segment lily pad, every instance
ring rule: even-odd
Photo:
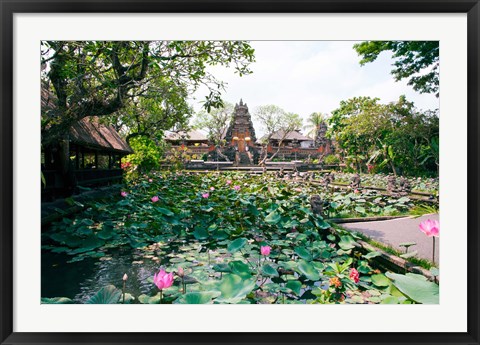
[[[315,267],[310,263],[307,262],[303,260],[301,260],[298,265],[297,267],[297,271],[302,274],[307,278],[310,280],[314,281],[318,281],[320,278],[319,274]]]
[[[172,303],[179,304],[208,304],[213,303],[213,298],[220,296],[221,292],[219,291],[210,291],[206,292],[190,292],[185,294],[181,296]]]
[[[119,300],[121,295],[122,295],[122,291],[118,289],[114,286],[113,285],[109,285],[107,286],[102,288],[93,296],[88,300],[85,302],[88,304],[114,304],[118,303]]]
[[[72,304],[75,302],[69,298],[65,297],[55,297],[53,298],[41,298],[41,303],[44,304]]]
[[[396,288],[402,292],[406,296],[412,300],[418,303],[427,304],[439,304],[439,286],[433,282],[429,282],[424,276],[416,274],[411,273],[407,273],[406,275],[395,274],[387,271],[386,276],[391,279]]]
[[[223,303],[228,303],[232,304],[240,302],[243,299],[252,291],[256,284],[253,279],[244,279],[240,276],[233,274],[226,274],[221,281],[216,284],[216,289],[221,292],[221,295],[215,299],[216,302]]]
[[[244,247],[247,243],[247,239],[245,238],[238,238],[230,243],[227,248],[230,253],[233,253],[238,251]]]
[[[262,274],[267,276],[274,277],[278,277],[279,275],[279,274],[275,268],[273,268],[270,264],[266,264],[262,266]]]

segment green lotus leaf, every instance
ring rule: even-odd
[[[103,239],[101,240],[106,240],[110,239],[116,235],[116,233],[113,227],[108,225],[105,225],[104,223],[102,230],[96,234],[98,238]]]
[[[349,235],[345,235],[340,237],[340,242],[337,243],[342,250],[347,251],[354,248],[356,243],[353,238],[353,237]]]
[[[261,270],[263,275],[273,277],[278,277],[279,275],[278,271],[273,267],[269,264],[264,264],[266,265],[263,265]]]
[[[231,267],[227,264],[222,263],[220,264],[215,264],[212,268],[214,271],[219,272],[228,273],[232,272],[232,271]]]
[[[114,286],[113,285],[109,285],[102,288],[93,296],[90,299],[86,301],[86,304],[117,304],[122,294],[122,291],[118,289]]]
[[[160,207],[156,207],[156,210],[163,214],[167,216],[173,216],[174,214],[173,212],[167,209]]]
[[[296,280],[290,280],[286,282],[286,287],[292,290],[296,295],[300,295],[301,291],[302,284],[300,281]]]
[[[272,225],[276,224],[281,221],[281,216],[276,210],[271,212],[265,217],[265,222]]]
[[[178,304],[208,304],[213,303],[213,299],[219,296],[220,296],[221,292],[219,291],[209,291],[207,292],[190,292],[182,295],[173,302],[173,303]]]
[[[423,275],[421,275],[410,273],[403,275],[387,272],[386,275],[389,279],[391,279],[395,287],[402,292],[405,296],[414,301],[418,303],[427,304],[439,304],[439,286],[436,284],[427,280]]]
[[[399,304],[399,299],[397,297],[393,296],[389,296],[383,299],[382,299],[380,303],[383,304]]]
[[[307,252],[307,249],[303,247],[295,247],[294,250],[297,255],[301,258],[307,261],[311,261],[312,260],[312,256],[308,250]]]
[[[228,264],[234,274],[241,276],[244,278],[249,278],[252,274],[251,270],[248,264],[238,260],[234,260],[236,261],[232,261]]]
[[[319,274],[315,267],[310,263],[303,260],[300,260],[298,265],[297,267],[297,271],[302,274],[307,278],[310,280],[314,281],[318,281],[320,278]]]
[[[256,284],[254,279],[244,279],[240,276],[233,274],[227,274],[215,285],[217,290],[221,292],[221,295],[215,299],[216,302],[221,303],[227,303],[231,304],[238,303],[243,299],[252,291]]]
[[[232,253],[236,252],[244,247],[247,243],[247,239],[245,238],[239,238],[237,239],[236,239],[229,244],[227,248],[230,253]]]
[[[124,304],[132,304],[135,299],[135,297],[129,293],[125,293],[125,297]],[[123,294],[122,294],[118,303],[123,304]]]
[[[41,298],[41,303],[44,304],[72,304],[75,302],[69,298],[65,297],[55,297],[53,298]]]
[[[385,275],[381,274],[375,274],[371,276],[371,280],[374,285],[380,287],[386,287],[391,285],[391,282]]]
[[[207,231],[204,227],[199,227],[201,226],[197,227],[196,227],[193,234],[196,239],[199,240],[204,240],[208,238],[209,236],[208,232]]]
[[[362,256],[366,259],[371,259],[382,255],[382,253],[377,251],[374,251],[370,252],[367,254]]]
[[[148,296],[144,294],[143,294],[138,297],[138,301],[142,304],[159,304],[160,302],[160,293],[158,293],[154,296]]]

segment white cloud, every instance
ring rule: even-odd
[[[383,52],[375,62],[363,66],[359,66],[359,58],[353,48],[353,41],[252,41],[252,45],[255,49],[256,62],[250,66],[253,71],[251,75],[240,77],[230,68],[216,67],[210,69],[217,78],[228,83],[224,98],[227,102],[236,103],[242,98],[248,104],[251,114],[259,105],[275,104],[290,112],[295,112],[305,118],[314,111],[329,113],[338,107],[340,101],[359,96],[379,97],[383,103],[397,100],[400,95],[405,94],[410,101],[414,101],[417,107],[423,109],[439,108],[439,101],[434,95],[417,93],[405,81],[395,82],[390,72],[393,61],[390,54]],[[203,88],[194,93],[198,100],[204,99],[207,90]],[[202,104],[194,103],[195,109],[200,109]]]

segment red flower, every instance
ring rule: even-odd
[[[359,272],[354,268],[353,267],[350,271],[350,276],[349,274],[350,279],[356,283],[360,282],[359,281]]]

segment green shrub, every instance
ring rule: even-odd
[[[323,162],[325,163],[323,164],[331,165],[338,164],[340,163],[340,159],[335,155],[332,154],[325,156]]]

